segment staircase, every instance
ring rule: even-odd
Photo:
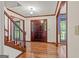
[[[26,34],[24,29],[24,25],[22,29],[20,26],[18,26],[18,24],[16,24],[12,17],[9,16],[9,14],[7,12],[4,12],[5,16],[9,18],[7,19],[9,21],[7,25],[10,25],[8,26],[8,29],[4,29],[5,33],[4,33],[4,37],[6,37],[4,38],[4,43],[5,43],[5,45],[7,45],[7,46],[17,49],[17,50],[23,51],[23,52],[26,51],[26,41],[25,41],[25,36],[26,36]],[[21,39],[13,38],[14,37],[12,28],[13,28],[13,26],[16,26],[18,30],[19,29],[20,32],[20,37]],[[11,24],[13,24],[11,25]],[[12,25],[14,25],[12,26]],[[7,35],[6,35],[7,34]]]

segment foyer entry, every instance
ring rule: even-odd
[[[44,20],[31,20],[31,41],[42,42],[47,42],[47,20],[45,19],[46,20],[42,19]]]

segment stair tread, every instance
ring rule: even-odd
[[[14,48],[21,51],[26,51],[26,48],[20,46],[20,44],[15,45],[14,41],[10,41],[9,43],[6,39],[4,40],[5,44],[6,45],[10,47]]]

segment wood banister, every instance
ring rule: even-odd
[[[23,25],[23,29],[22,29],[14,22],[12,17],[9,15],[8,14],[5,10],[4,13],[9,19],[7,20],[10,20],[13,24],[17,26],[23,34],[23,47],[25,48],[26,47],[26,43],[25,38],[26,33],[24,29],[24,23]],[[5,31],[9,31],[7,30],[5,29]]]
[[[4,10],[4,14],[16,25],[21,31],[22,32],[26,32],[24,31],[13,21],[13,17],[12,19]]]

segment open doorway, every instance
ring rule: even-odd
[[[57,45],[59,48],[58,49],[59,53],[58,51],[59,57],[64,57],[64,58],[68,57],[68,55],[67,51],[68,53],[67,49],[68,51],[67,46],[67,28],[68,30],[67,23],[67,2],[64,1],[62,2],[61,3],[57,17],[57,38],[58,36],[57,41]]]
[[[31,41],[43,42],[47,42],[47,20],[46,19],[44,20],[31,20]]]

